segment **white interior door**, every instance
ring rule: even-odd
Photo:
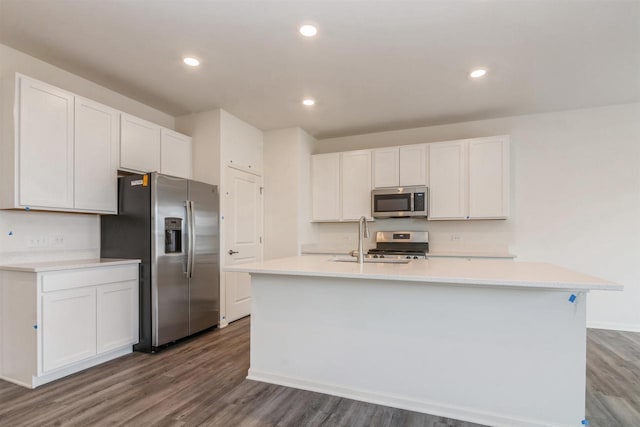
[[[225,245],[225,265],[231,265],[262,260],[262,201],[261,192],[262,178],[247,172],[228,167],[226,174],[225,207],[224,219]],[[246,273],[239,273],[225,272],[226,292],[225,296],[226,312],[226,320],[230,322],[250,314],[251,302],[250,276]]]

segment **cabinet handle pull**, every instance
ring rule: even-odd
[[[237,251],[229,250],[228,253],[230,255],[232,255],[240,252]]]

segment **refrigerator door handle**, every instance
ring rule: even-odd
[[[186,268],[184,273],[186,278],[191,278],[191,267],[193,254],[191,249],[193,236],[192,237],[192,232],[191,217],[192,219],[191,210],[191,204],[190,200],[185,202],[186,212],[186,223],[188,244],[186,247],[187,255],[187,259]]]
[[[189,277],[192,277],[195,269],[196,239],[196,235],[195,212],[195,202],[190,200],[191,209],[190,207],[190,212],[191,218],[190,216],[191,234],[190,243],[191,247],[190,251],[191,255],[191,259],[190,272]]]

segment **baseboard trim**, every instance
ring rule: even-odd
[[[594,329],[600,329],[620,331],[629,332],[640,332],[640,325],[624,323],[607,322],[587,321],[587,328]]]
[[[545,420],[518,418],[506,415],[481,411],[476,409],[454,406],[431,401],[416,400],[402,396],[382,394],[364,390],[280,375],[261,371],[254,369],[249,369],[247,379],[274,384],[346,398],[370,403],[402,409],[469,422],[500,427],[566,427],[574,425],[553,424]]]

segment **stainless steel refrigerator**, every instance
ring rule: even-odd
[[[138,351],[153,352],[172,342],[217,325],[219,317],[219,195],[216,186],[190,180],[153,173],[143,175],[135,175],[119,178],[118,185],[118,215],[101,217],[101,256],[107,258],[138,258],[142,260],[140,267],[140,343],[133,348]]]

